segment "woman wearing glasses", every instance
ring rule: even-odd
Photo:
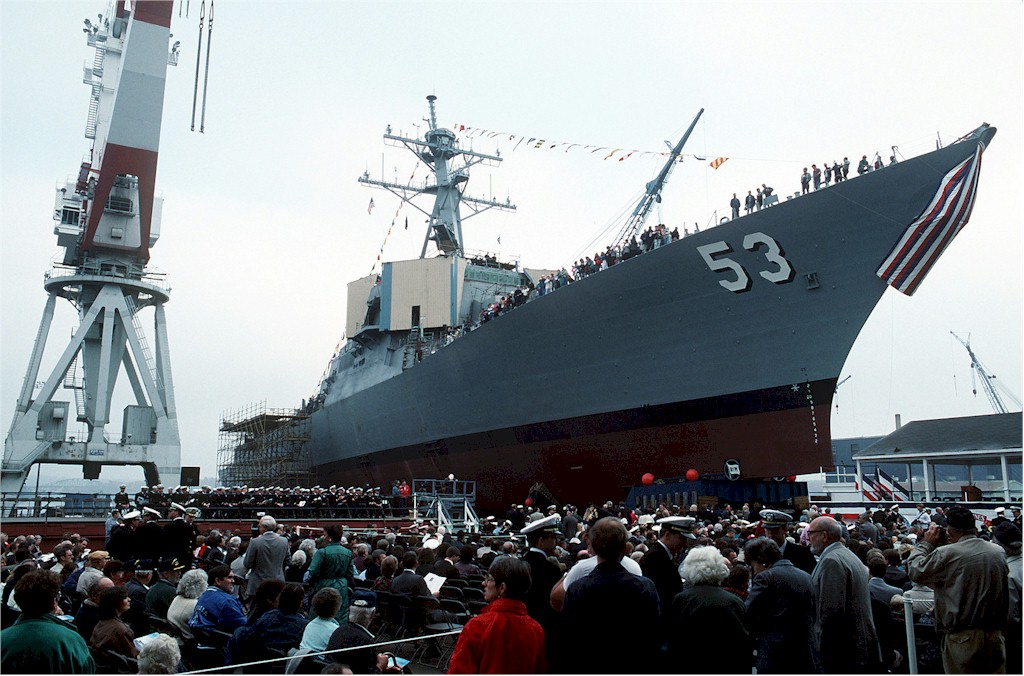
[[[531,583],[530,566],[523,561],[509,557],[494,560],[484,581],[484,597],[488,604],[479,615],[470,619],[463,629],[449,664],[449,674],[490,673],[521,674],[546,672],[545,641],[542,627],[527,614],[525,599]]]

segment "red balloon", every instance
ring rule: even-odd
[[[689,481],[695,481],[699,479],[699,474],[697,470],[692,468],[686,471],[685,477]]]
[[[646,473],[642,475],[642,481],[643,485],[653,485],[655,477],[652,473]]]
[[[530,497],[527,497],[524,501],[524,505],[528,507],[533,505],[534,500]]]

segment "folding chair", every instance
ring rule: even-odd
[[[432,596],[421,596],[414,598],[415,608],[423,618],[420,628],[421,640],[414,651],[412,661],[426,663],[425,659],[427,651],[433,646],[438,652],[436,664],[432,665],[439,670],[446,651],[436,639],[428,638],[434,634],[438,634],[450,631],[453,625],[447,618],[446,614],[442,612],[441,602]],[[445,617],[444,621],[436,621],[438,617]]]
[[[463,592],[464,596],[467,601],[477,601],[484,602],[484,594],[483,590],[479,588],[467,587]]]
[[[442,586],[440,590],[439,597],[443,599],[447,598],[461,601],[465,599],[465,596],[461,588],[457,587]]]

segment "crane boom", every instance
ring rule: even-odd
[[[970,334],[966,341],[955,333],[951,331],[951,335],[959,341],[966,349],[971,359],[971,367],[981,379],[982,387],[994,412],[998,414],[1008,412],[1007,408],[996,389],[994,384],[996,376],[992,375],[984,365],[980,362],[970,345]],[[1013,399],[1019,404],[1019,403],[1013,395],[1008,395]],[[977,390],[975,386],[973,393],[977,396]]]
[[[639,201],[615,241],[620,246],[624,245],[633,236],[642,229],[647,220],[654,205],[661,201],[661,192],[674,166],[679,160],[682,149],[704,111],[702,107],[680,140],[673,148],[667,161],[659,173],[653,180],[646,184],[646,191]]]

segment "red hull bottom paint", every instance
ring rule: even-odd
[[[491,446],[482,440],[478,446],[449,441],[443,451],[421,455],[390,463],[373,455],[370,466],[343,461],[317,467],[317,481],[322,485],[352,485],[366,482],[387,488],[394,479],[441,478],[453,473],[460,480],[477,480],[477,507],[482,516],[503,514],[511,503],[522,503],[534,483],[542,482],[560,503],[571,502],[583,508],[589,503],[623,499],[629,487],[639,483],[643,474],[650,471],[656,478],[680,476],[693,467],[703,474],[723,474],[725,460],[736,460],[740,463],[741,478],[757,478],[813,472],[832,463],[829,423],[830,402],[812,407],[766,412],[593,435],[582,434],[561,440]]]

